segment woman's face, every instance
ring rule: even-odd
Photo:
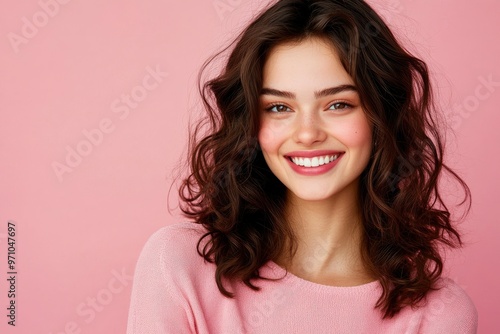
[[[287,43],[279,45],[272,49],[263,69],[263,89],[260,96],[260,119],[259,142],[265,159],[272,172],[288,189],[292,196],[311,201],[332,199],[343,194],[355,194],[360,175],[367,165],[370,157],[372,134],[371,127],[360,104],[360,100],[352,79],[343,67],[335,49],[329,43],[317,38],[310,38],[298,43]]]

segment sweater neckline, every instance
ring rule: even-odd
[[[375,280],[367,283],[353,286],[338,286],[322,284],[314,282],[298,277],[277,264],[274,261],[270,260],[264,265],[271,269],[274,278],[281,278],[285,281],[297,287],[303,288],[329,294],[345,294],[354,295],[361,294],[363,295],[373,293],[380,290],[381,286],[379,280]]]

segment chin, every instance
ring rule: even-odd
[[[335,194],[329,193],[321,193],[317,191],[314,191],[314,189],[309,190],[311,191],[291,191],[296,198],[305,201],[322,201],[330,199],[335,196]]]

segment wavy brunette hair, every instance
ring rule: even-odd
[[[363,0],[282,0],[276,2],[257,16],[231,44],[204,64],[199,77],[199,88],[206,114],[190,131],[188,158],[189,170],[179,189],[180,205],[183,215],[204,226],[209,231],[201,237],[197,246],[198,253],[216,266],[215,280],[221,293],[229,298],[235,296],[224,287],[223,278],[240,280],[250,288],[260,290],[250,280],[269,279],[259,275],[259,267],[288,251],[291,257],[296,249],[296,239],[285,219],[286,188],[271,172],[264,159],[257,140],[259,128],[259,98],[262,87],[262,68],[272,48],[282,43],[313,37],[328,39],[338,52],[343,65],[354,81],[367,117],[373,126],[372,157],[361,175],[360,192],[364,234],[362,248],[364,265],[380,280],[383,290],[376,306],[381,309],[384,318],[392,317],[407,305],[416,306],[430,290],[435,288],[443,269],[441,246],[457,247],[463,245],[460,235],[452,224],[450,213],[439,192],[438,181],[442,172],[447,171],[464,190],[464,199],[460,204],[468,203],[467,212],[470,208],[470,191],[464,181],[443,162],[443,140],[438,128],[427,65],[402,47],[379,15]],[[202,75],[209,65],[230,48],[231,52],[220,74],[204,83]],[[208,241],[200,251],[201,241],[208,237]]]

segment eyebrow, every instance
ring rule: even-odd
[[[315,98],[319,98],[337,94],[344,91],[357,91],[356,86],[345,84],[347,85],[341,85],[334,87],[324,89],[319,91],[314,92]],[[295,99],[296,96],[293,92],[283,91],[271,88],[262,88],[260,95],[271,95],[291,99]]]

